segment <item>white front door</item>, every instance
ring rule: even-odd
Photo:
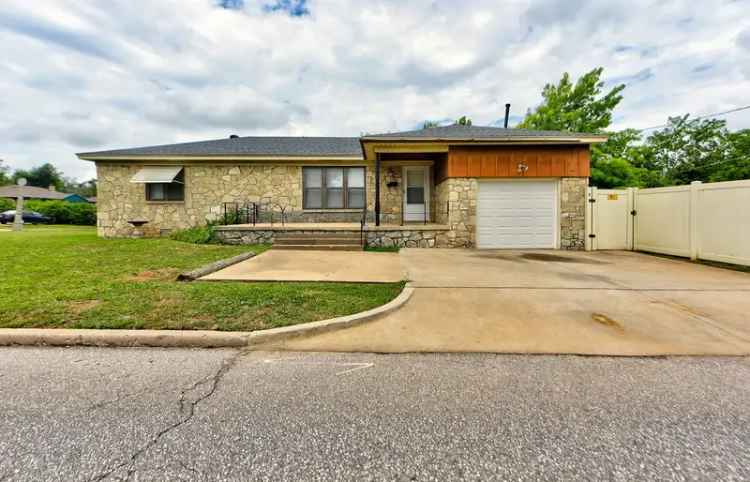
[[[478,185],[477,222],[476,234],[478,248],[555,248],[557,232],[557,181],[540,180],[528,181],[507,180],[509,181],[480,181]]]
[[[429,220],[429,168],[425,166],[406,166],[403,168],[404,204],[404,221],[419,221],[424,222]]]

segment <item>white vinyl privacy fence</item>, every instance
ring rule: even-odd
[[[750,180],[710,183],[695,182],[690,185],[647,189],[606,190],[589,188],[589,207],[587,219],[588,249],[629,249],[737,264],[750,265]]]

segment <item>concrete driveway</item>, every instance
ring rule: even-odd
[[[719,354],[724,355],[750,355],[750,274],[631,252],[484,251],[467,250],[408,249],[401,251],[401,261],[416,290],[411,300],[400,310],[380,320],[354,328],[286,342],[277,348],[299,350],[389,352],[458,352],[565,353],[607,355]]]
[[[333,251],[275,250],[271,249],[259,255],[200,278],[200,281],[310,281],[333,282],[382,283],[400,282],[405,278],[400,262],[400,257],[395,253],[387,253],[356,251]]]

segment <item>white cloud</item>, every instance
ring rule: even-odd
[[[221,9],[215,0],[110,1],[66,0],[4,0],[0,23],[0,158],[19,169],[51,161],[67,174],[83,178],[93,176],[93,166],[74,157],[74,152],[222,137],[231,134],[346,135],[413,128],[426,119],[447,119],[469,114],[476,124],[490,124],[502,119],[505,101],[513,103],[512,114],[519,116],[539,102],[542,85],[557,80],[566,70],[575,76],[602,65],[608,78],[628,83],[623,103],[616,113],[616,127],[642,127],[663,123],[667,116],[690,112],[698,115],[729,109],[750,98],[750,7],[747,1],[584,1],[473,1],[425,0],[412,2],[323,0],[307,2],[310,14],[294,17],[284,10],[264,12],[264,0],[245,0],[243,9]],[[750,113],[726,117],[732,128],[750,127]]]

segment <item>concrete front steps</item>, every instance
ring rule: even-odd
[[[296,233],[286,234],[279,232],[274,235],[273,249],[294,250],[324,250],[347,251],[360,251],[364,248],[361,243],[360,233],[356,232],[345,232],[317,233]]]

